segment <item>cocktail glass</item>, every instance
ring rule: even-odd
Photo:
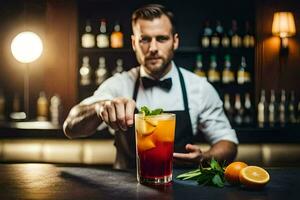
[[[167,113],[157,115],[149,116],[145,116],[142,114],[135,114],[136,149],[137,175],[137,178],[140,183],[151,184],[163,184],[168,183],[172,181],[172,169],[173,153],[175,130],[175,114]]]

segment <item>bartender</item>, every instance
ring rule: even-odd
[[[131,38],[133,50],[140,65],[128,71],[116,74],[100,85],[93,95],[72,108],[63,126],[66,136],[70,138],[76,138],[89,136],[95,133],[98,128],[106,125],[115,130],[115,146],[117,150],[117,156],[113,167],[121,169],[135,167],[135,148],[134,115],[137,109],[145,105],[151,108],[162,108],[167,112],[176,113],[175,153],[173,155],[175,162],[184,162],[198,164],[209,160],[213,157],[218,160],[232,161],[236,157],[238,140],[235,132],[231,127],[223,109],[223,105],[215,89],[206,79],[198,76],[176,65],[173,60],[174,52],[179,46],[179,37],[174,25],[174,15],[162,5],[152,4],[141,7],[134,12],[131,18],[133,34]],[[211,146],[208,151],[202,151],[197,145],[193,145],[193,138],[198,133],[202,133]]]

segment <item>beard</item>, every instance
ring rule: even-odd
[[[169,51],[167,56],[165,57],[164,57],[157,55],[152,55],[146,56],[142,61],[141,57],[137,56],[137,61],[138,59],[139,63],[145,67],[145,71],[151,76],[155,78],[161,78],[168,70],[170,66],[171,60],[172,60],[174,55],[173,51]]]

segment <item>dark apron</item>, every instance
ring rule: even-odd
[[[192,142],[193,138],[193,134],[191,121],[189,113],[189,109],[186,89],[184,80],[181,71],[176,67],[178,71],[179,75],[181,88],[182,92],[182,96],[184,101],[184,111],[166,111],[164,112],[172,113],[176,114],[175,143],[174,148],[174,152],[185,152],[185,145]],[[115,135],[115,144],[117,152],[116,159],[114,164],[114,168],[119,169],[128,169],[136,167],[136,155],[135,132],[134,127],[130,127],[126,133],[117,131]],[[137,95],[140,84],[140,76],[138,75],[134,90],[133,96],[133,100],[137,100]]]

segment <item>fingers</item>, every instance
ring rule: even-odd
[[[195,156],[190,153],[173,153],[173,157],[177,159],[185,160],[189,160],[193,159],[193,156]]]
[[[131,127],[132,125],[133,127],[134,119],[134,112],[136,105],[134,100],[129,100],[126,105],[126,122],[127,126]]]
[[[117,99],[113,101],[113,102],[115,106],[116,112],[115,112],[117,123],[119,128],[121,128],[121,130],[126,131],[127,129],[125,118],[125,102],[122,101],[122,99]]]
[[[192,162],[199,162],[202,156],[202,153],[199,147],[195,145],[187,144],[186,147],[186,151],[187,149],[188,153],[173,153],[173,158],[185,161]]]
[[[105,123],[106,123],[112,128],[115,130],[119,130],[126,131],[128,127],[133,125],[133,121],[135,106],[135,101],[130,99],[122,98],[115,98],[115,99],[101,103],[98,109],[99,111],[99,115]]]
[[[185,147],[188,152],[193,152],[200,151],[201,152],[200,148],[198,146],[190,144],[187,144]]]

